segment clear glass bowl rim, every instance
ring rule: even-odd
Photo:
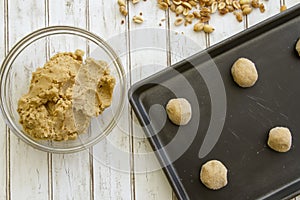
[[[116,125],[119,119],[124,107],[126,95],[125,72],[121,62],[119,58],[111,46],[106,43],[103,39],[96,35],[86,30],[77,27],[65,26],[50,26],[43,28],[39,29],[29,34],[19,41],[14,46],[8,53],[3,62],[1,66],[0,73],[0,111],[3,117],[5,122],[14,133],[22,140],[26,143],[35,148],[46,152],[53,153],[73,153],[81,151],[87,149],[100,141],[108,135]],[[33,42],[45,37],[59,34],[67,34],[79,36],[89,40],[93,42],[107,53],[113,62],[116,67],[119,78],[120,85],[121,89],[120,99],[120,103],[114,114],[113,118],[105,130],[94,139],[80,146],[65,148],[52,148],[52,147],[43,145],[32,139],[29,136],[25,136],[17,127],[9,115],[8,107],[5,98],[6,88],[5,88],[9,73],[10,68],[14,61],[23,50],[29,45]]]

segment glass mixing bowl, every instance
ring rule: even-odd
[[[126,88],[125,79],[125,74],[121,63],[118,57],[112,48],[102,39],[94,34],[82,29],[68,26],[53,26],[38,30],[28,35],[16,44],[9,53],[3,62],[0,73],[1,78],[0,99],[1,103],[0,107],[6,123],[13,132],[26,143],[36,148],[47,152],[58,153],[71,153],[83,150],[95,144],[108,135],[115,126],[119,118],[124,106]],[[59,141],[45,140],[38,140],[31,137],[23,131],[22,125],[19,122],[19,115],[17,111],[18,103],[19,98],[28,92],[32,74],[38,67],[42,67],[50,57],[60,52],[74,52],[77,48],[85,51],[84,61],[86,57],[91,57],[97,60],[103,60],[107,62],[110,69],[111,73],[116,79],[116,85],[114,90],[112,103],[110,107],[105,110],[101,115],[92,119],[91,124],[86,133],[80,134],[76,140]]]

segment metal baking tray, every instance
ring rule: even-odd
[[[128,94],[130,102],[171,184],[179,199],[205,200],[228,199],[232,200],[251,199],[288,199],[298,194],[300,190],[300,70],[300,58],[295,50],[295,45],[300,35],[300,4],[226,40],[137,83],[131,87]],[[217,159],[222,161],[228,169],[228,186],[216,191],[207,189],[199,179],[200,168],[207,160]],[[231,67],[235,60],[241,57],[247,57],[256,63],[259,75],[259,79],[254,87],[246,89],[240,88],[233,82],[230,72]],[[190,101],[194,115],[188,125],[179,127],[173,124],[167,119],[164,108],[169,100],[175,97],[184,97]],[[286,153],[278,153],[270,149],[266,144],[269,130],[276,126],[288,126],[293,134],[293,144],[291,150]]]

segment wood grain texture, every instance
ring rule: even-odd
[[[1,115],[0,118],[0,165],[0,199],[6,199],[6,126],[2,117]],[[1,3],[0,6],[0,28],[1,26],[0,35],[0,62],[1,64],[3,60],[5,55],[5,51],[4,47],[5,43],[5,33],[4,35],[5,29],[5,25],[4,21],[5,17],[4,10],[4,3]]]
[[[144,2],[142,1],[135,5],[130,4],[129,11],[129,15],[130,27],[129,31],[130,35],[130,40],[131,72],[132,84],[166,67],[167,65],[167,42],[166,38],[167,34],[165,27],[167,26],[166,21],[166,13],[158,8],[156,1],[150,1]],[[161,199],[171,199],[172,195],[172,191],[165,176],[159,166],[156,158],[150,145],[134,115],[133,114],[132,119],[133,154],[134,179],[135,195],[134,199],[156,200]],[[137,24],[133,23],[132,18],[133,16],[142,14],[144,21],[142,24]]]
[[[9,146],[10,150],[10,178],[9,176],[10,184],[10,199],[32,199],[37,200],[48,199],[47,187],[48,183],[47,174],[47,154],[34,149],[28,145],[25,144],[12,133],[11,133]],[[44,26],[44,17],[43,13],[44,9],[44,2],[37,0],[27,1],[25,7],[23,2],[19,1],[12,2],[8,1],[9,47],[10,48],[19,40],[27,34],[35,30]]]
[[[287,8],[291,8],[291,7],[296,5],[300,3],[299,0],[285,0],[285,6],[286,4]]]
[[[246,28],[246,17],[244,17],[243,22],[238,22],[236,19],[235,15],[232,13],[228,13],[222,17],[219,13],[215,13],[212,17],[209,23],[214,27],[215,27],[215,31],[211,34],[209,36],[210,45],[213,45],[240,32]]]
[[[62,200],[66,199],[141,200],[175,200],[176,198],[162,170],[152,170],[160,168],[154,155],[144,156],[152,150],[126,100],[125,107],[118,125],[107,138],[89,150],[69,155],[53,155],[41,152],[32,148],[18,139],[11,133],[8,145],[6,140],[4,121],[0,118],[0,143],[0,200],[10,197],[10,199],[30,199],[34,200],[53,199]],[[247,17],[247,22],[238,23],[233,15],[229,14],[222,17],[215,13],[209,23],[217,29],[210,35],[193,32],[193,25],[177,27],[173,25],[175,18],[174,13],[166,13],[158,8],[155,1],[142,1],[134,6],[129,2],[129,17],[125,18],[119,14],[116,1],[98,0],[51,0],[47,1],[33,0],[5,0],[0,3],[0,16],[4,16],[4,2],[8,2],[9,6],[8,13],[9,17],[8,42],[10,48],[23,37],[34,30],[45,26],[45,21],[49,20],[49,25],[70,25],[90,30],[106,40],[117,52],[125,68],[128,87],[133,83],[183,59],[239,32],[248,26],[252,26],[261,21],[280,12],[280,0],[262,0],[266,5],[266,12],[262,14],[257,9]],[[4,28],[0,32],[0,59],[2,62],[5,52],[5,32]],[[132,22],[132,17],[141,13],[145,20],[143,24],[137,25]],[[282,0],[288,8],[299,3],[299,0]],[[52,41],[50,47],[50,53],[56,53],[58,45],[66,46]],[[10,169],[6,170],[6,152],[10,152]],[[8,179],[11,192],[6,195],[6,174],[10,175]],[[4,27],[4,18],[0,17],[0,27]],[[49,8],[45,14],[45,2],[49,2]],[[148,44],[152,44],[152,48],[144,49]],[[52,191],[48,191],[49,182],[51,187]],[[300,196],[293,199],[300,200]],[[148,31],[143,32],[146,27]]]
[[[255,9],[251,14],[247,16],[248,20],[248,26],[250,27],[260,22],[277,14],[280,12],[280,0],[275,0],[271,1],[263,1],[263,2],[265,6],[265,12],[263,13],[261,13],[259,9]]]
[[[81,152],[72,154],[65,155],[53,154],[52,157],[52,162],[53,198],[58,200],[63,199],[86,199],[90,197],[90,183],[91,178],[90,173],[90,167],[89,152],[90,151],[86,150]],[[50,0],[49,3],[49,25],[68,25],[82,28],[86,29],[86,11],[87,1],[73,0],[66,0],[62,1],[58,0]],[[50,53],[51,55],[64,49],[69,49],[71,52],[78,48],[85,50],[85,46],[78,46],[74,43],[63,43],[52,40],[50,43]]]
[[[194,54],[204,50],[207,46],[207,37],[205,33],[203,32],[194,32],[193,29],[194,24],[198,22],[196,19],[193,24],[186,26],[181,25],[180,27],[174,25],[176,18],[175,14],[172,12],[170,12],[169,17],[170,18],[169,23],[170,31],[169,36],[170,34],[170,40],[169,45],[170,53],[168,57],[170,65],[171,64],[172,65]],[[175,194],[173,191],[172,199],[175,200],[177,199]]]
[[[122,200],[131,200],[130,169],[129,128],[129,120],[128,103],[126,97],[126,103],[120,119],[114,130],[110,133],[108,137],[94,146],[93,151],[94,196],[95,199]],[[111,45],[120,57],[120,58],[127,74],[129,72],[128,63],[127,36],[127,23],[124,17],[119,14],[117,2],[109,2],[105,0],[90,0],[89,5],[90,6],[89,13],[90,31],[98,35],[106,41],[110,45]]]

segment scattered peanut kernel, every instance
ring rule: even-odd
[[[211,25],[207,24],[205,24],[203,28],[203,31],[207,33],[211,33],[215,30]]]
[[[138,24],[140,24],[144,22],[143,18],[141,17],[143,16],[137,16],[137,15],[133,17],[133,21]]]
[[[207,33],[212,33],[215,29],[210,25],[206,24],[211,18],[213,13],[218,13],[222,15],[232,12],[236,18],[238,22],[243,22],[243,15],[248,15],[252,13],[253,9],[259,9],[261,13],[265,12],[265,7],[261,0],[157,0],[157,4],[160,9],[165,10],[169,10],[176,14],[176,19],[174,23],[175,26],[179,26],[184,23],[185,26],[192,24],[195,19],[200,20],[194,26],[194,31],[196,32],[203,31]],[[126,0],[117,0],[119,7],[120,13],[126,17],[128,13],[126,6]],[[143,23],[143,18],[137,18],[137,16],[134,16],[133,21],[136,23]],[[281,12],[287,9],[285,5],[283,5],[279,8]],[[140,0],[129,0],[133,4],[140,2]]]
[[[282,12],[286,10],[287,8],[287,6],[286,5],[282,5],[280,8],[280,12]]]
[[[265,12],[265,7],[263,3],[262,2],[259,6],[260,12],[263,13]]]
[[[194,31],[197,32],[203,31],[204,27],[204,23],[199,22],[195,24],[194,27]]]
[[[174,23],[175,26],[181,26],[179,25],[183,24],[184,20],[182,17],[178,17],[178,19],[177,17]]]

